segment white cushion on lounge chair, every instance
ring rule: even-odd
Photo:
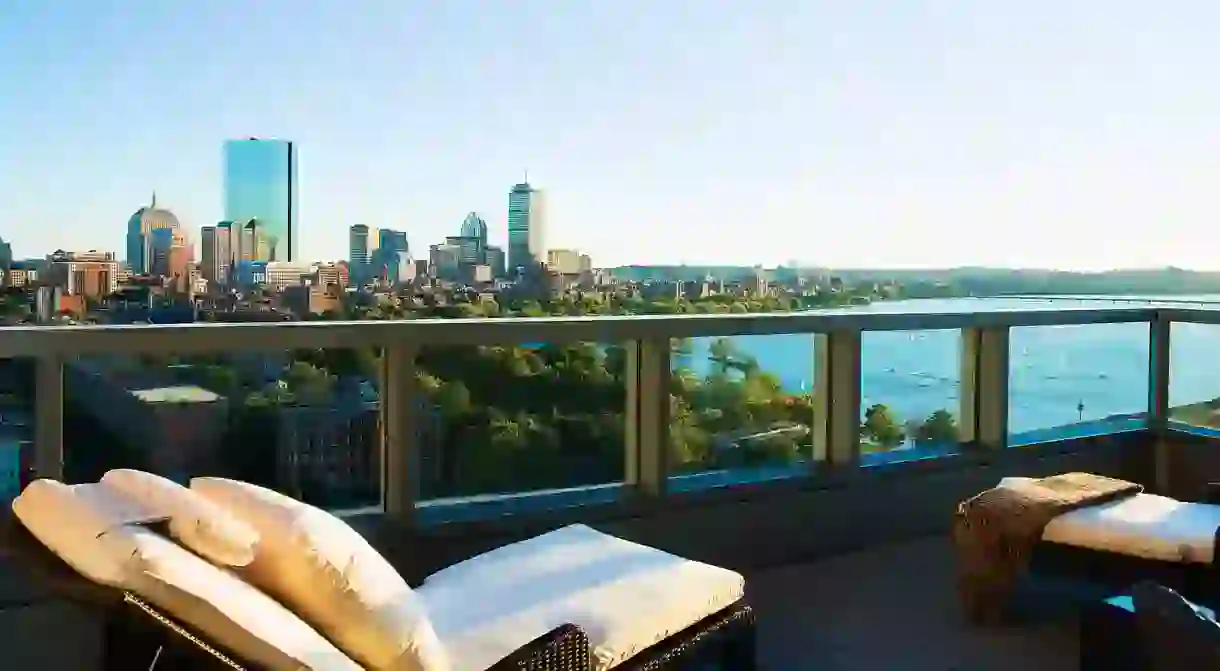
[[[252,563],[258,536],[254,529],[211,501],[179,484],[155,474],[129,469],[113,469],[102,476],[100,484],[114,489],[155,511],[159,511],[169,518],[169,531],[174,538],[199,555],[220,566],[241,567]]]
[[[361,667],[298,617],[277,602],[225,569],[216,567],[165,538],[145,529],[128,527],[120,531],[132,548],[125,582],[128,590],[204,636],[206,641],[230,650],[242,658],[272,671],[362,671]]]
[[[54,480],[38,480],[30,484],[12,503],[15,515],[37,539],[88,579],[132,593],[165,611],[167,615],[192,628],[210,642],[260,664],[260,668],[289,671],[358,671],[360,667],[288,610],[264,594],[167,539],[135,524],[156,519],[157,515],[111,488],[95,483],[69,486]]]
[[[247,483],[219,478],[194,478],[190,488],[228,510],[253,527],[259,536],[254,562],[239,571],[240,576],[282,602],[334,642],[343,651],[373,671],[449,671],[449,659],[431,625],[422,600],[380,554],[356,531],[333,515],[273,491]]]
[[[1186,502],[1158,495],[1142,493],[1103,504],[1081,508],[1061,515],[1048,524],[1042,536],[1043,540],[1083,548],[1160,561],[1203,563],[1213,563],[1216,531],[1220,526],[1220,505]],[[1031,478],[1004,478],[999,486],[1011,485]]]
[[[140,504],[96,483],[69,485],[49,478],[32,481],[12,503],[14,514],[27,530],[44,545],[86,578],[105,585],[117,586],[123,583],[126,557],[121,548],[116,549],[109,546],[108,532],[129,523],[139,523],[157,520],[159,516]]]
[[[662,640],[731,605],[744,596],[744,578],[737,572],[689,560],[600,532],[584,525],[572,525],[522,542],[514,543],[445,568],[429,577],[417,591],[425,600],[435,629],[451,655],[454,671],[481,671],[537,637],[567,622],[578,625],[589,635],[595,670],[610,669]]]

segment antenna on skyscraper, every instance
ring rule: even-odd
[[[524,176],[523,183],[528,184],[528,169],[527,167],[524,171]]]

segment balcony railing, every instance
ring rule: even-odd
[[[817,478],[900,460],[876,458],[861,436],[863,390],[861,376],[863,334],[875,332],[952,330],[960,332],[960,380],[956,381],[958,444],[908,453],[913,457],[1002,450],[1011,442],[1009,403],[1012,362],[1010,335],[1013,328],[1147,323],[1148,388],[1146,409],[1084,426],[1084,432],[1139,431],[1160,435],[1170,430],[1170,335],[1172,323],[1220,324],[1220,312],[1201,309],[1114,308],[1030,309],[984,312],[908,313],[852,310],[773,314],[274,323],[270,324],[200,324],[161,326],[91,326],[13,327],[0,329],[0,357],[30,357],[36,361],[33,471],[38,477],[64,477],[65,365],[79,357],[101,355],[193,354],[331,348],[376,348],[379,352],[381,503],[387,515],[408,520],[423,510],[520,498],[561,500],[576,490],[586,497],[654,498],[683,495],[690,490],[743,483],[743,477],[725,478],[714,469],[692,475],[678,471],[671,456],[675,339],[809,333],[813,361],[808,363],[810,390],[809,459],[783,468],[753,470],[755,481]],[[436,346],[518,346],[524,343],[568,343],[578,341],[624,344],[623,479],[611,486],[422,501],[419,474],[420,379],[417,373],[421,349]]]

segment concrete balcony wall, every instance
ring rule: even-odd
[[[1206,435],[1212,431],[1201,430],[1197,433],[1185,431],[1174,431],[1166,441],[1166,450],[1169,492],[1173,497],[1187,500],[1202,500],[1206,497],[1208,483],[1220,482],[1220,435]]]

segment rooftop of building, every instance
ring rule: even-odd
[[[178,385],[172,386],[130,390],[131,394],[146,403],[159,404],[163,403],[172,404],[211,403],[222,399],[223,397],[204,388],[192,385]]]

